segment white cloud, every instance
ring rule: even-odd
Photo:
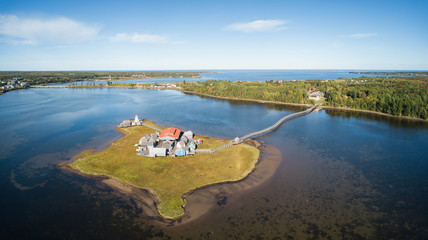
[[[134,33],[130,34],[126,33],[119,33],[109,39],[114,42],[122,42],[143,43],[167,43],[172,44],[176,43],[169,40],[167,37],[159,35],[145,34]]]
[[[344,46],[345,45],[340,42],[334,42],[330,45],[335,48],[339,48]]]
[[[359,39],[373,37],[378,36],[378,34],[374,33],[355,33],[357,34],[353,34],[345,37]]]
[[[245,33],[258,32],[275,32],[287,29],[284,25],[288,22],[280,20],[279,20],[258,20],[254,21],[245,23],[234,23],[225,27],[226,30],[236,31],[247,32]]]
[[[4,35],[3,42],[18,44],[33,44],[33,45],[50,43],[55,44],[71,44],[83,42],[92,39],[97,35],[99,28],[81,23],[74,20],[63,17],[51,19],[23,18],[13,15],[0,15],[0,34]]]

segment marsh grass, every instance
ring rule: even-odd
[[[145,134],[154,133],[153,129],[141,126],[118,130],[126,135],[114,142],[108,148],[98,152],[89,152],[79,156],[69,165],[73,168],[87,174],[110,176],[128,183],[136,187],[150,190],[159,197],[160,203],[157,207],[161,216],[165,218],[174,219],[184,214],[184,210],[185,200],[181,197],[186,193],[197,188],[217,183],[241,180],[247,176],[254,168],[259,156],[259,149],[245,144],[235,145],[212,154],[206,153],[199,153],[193,156],[175,157],[161,157],[151,158],[137,155],[134,145]],[[202,136],[195,136],[196,139],[202,139],[203,143],[197,148],[215,148],[230,141]],[[146,121],[149,125],[155,123]]]

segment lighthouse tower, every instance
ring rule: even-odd
[[[135,115],[135,117],[134,122],[136,126],[139,122],[139,120],[138,115]]]

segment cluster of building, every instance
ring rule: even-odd
[[[159,89],[165,89],[170,88],[181,89],[181,87],[176,85],[177,84],[169,83],[154,83],[156,84],[152,84],[151,83],[150,88]]]
[[[171,127],[171,128],[164,129],[161,133],[157,132],[143,136],[136,145],[137,147],[137,155],[140,155],[148,157],[163,157],[168,155],[173,157],[178,156],[194,155],[198,144],[202,143],[201,140],[195,140],[192,131],[186,131],[182,132],[180,129]]]
[[[149,157],[164,157],[168,155],[173,157],[178,156],[183,156],[196,154],[197,145],[201,144],[203,142],[200,139],[196,140],[192,131],[184,131],[184,132],[177,128],[173,128],[173,127],[162,130],[156,127],[145,124],[142,119],[139,119],[137,114],[134,120],[125,120],[120,123],[119,127],[123,128],[135,126],[147,126],[157,131],[153,133],[143,136],[135,146],[137,147],[137,155]]]
[[[136,126],[142,126],[143,124],[143,120],[138,118],[138,115],[136,115],[134,120],[125,120],[120,123],[119,126],[121,128]]]
[[[29,87],[28,83],[21,78],[14,78],[11,80],[6,80],[0,81],[0,91],[3,92],[9,91],[12,90],[25,88]]]

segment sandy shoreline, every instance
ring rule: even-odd
[[[157,225],[164,226],[182,225],[193,221],[206,214],[217,205],[225,204],[225,200],[233,194],[239,194],[240,191],[244,191],[260,185],[273,175],[281,160],[281,154],[279,150],[272,146],[264,146],[260,143],[254,140],[249,140],[244,143],[257,147],[261,152],[258,160],[253,169],[242,180],[227,182],[215,183],[194,189],[183,195],[183,197],[186,201],[185,214],[175,219],[166,219],[161,216],[158,211],[157,206],[161,201],[154,192],[149,189],[143,189],[109,176],[85,174],[73,168],[66,163],[59,164],[58,167],[84,177],[95,179],[100,182],[115,190],[118,195],[132,206],[146,218],[152,221]]]
[[[257,187],[264,183],[272,177],[276,171],[282,159],[281,151],[270,144],[266,146],[262,146],[260,158],[252,172],[243,179],[233,182],[227,182],[215,184],[196,189],[186,194],[185,195],[188,204],[185,209],[186,213],[180,220],[179,222],[174,223],[174,226],[181,226],[184,224],[190,223],[219,209],[224,207],[230,199],[238,196],[246,191]]]

